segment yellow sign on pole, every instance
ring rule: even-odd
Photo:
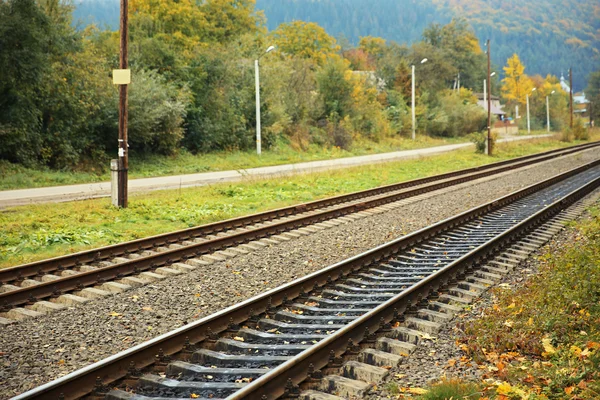
[[[129,69],[116,69],[114,70],[113,71],[113,84],[119,85],[123,85],[130,84],[131,82],[131,70]]]

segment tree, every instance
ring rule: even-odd
[[[281,24],[272,34],[273,39],[278,49],[285,54],[313,60],[317,65],[324,65],[329,58],[337,54],[340,49],[336,42],[335,38],[327,34],[324,29],[315,23],[299,21]]]
[[[386,42],[384,38],[369,36],[361,37],[359,43],[359,48],[371,57],[375,59],[379,59],[383,56],[385,52]]]
[[[513,104],[517,104],[524,105],[526,102],[526,96],[530,93],[534,86],[532,80],[524,73],[525,67],[521,62],[517,54],[515,54],[507,60],[507,66],[503,68],[505,73],[505,77],[502,81],[503,85],[501,89],[504,98]]]
[[[51,32],[51,21],[37,6],[34,0],[12,0],[0,2],[0,71],[0,137],[0,157],[13,162],[34,163],[40,148],[41,139],[39,132],[41,112],[38,102],[38,87],[42,82],[49,68],[49,62],[46,48]]]
[[[327,62],[317,76],[319,92],[322,97],[325,106],[324,113],[324,117],[338,118],[342,119],[351,113],[353,85],[347,78],[348,64],[345,60],[338,58],[330,58]]]
[[[343,53],[344,58],[350,62],[350,69],[357,71],[371,71],[375,69],[375,66],[370,56],[362,49],[351,49]]]
[[[201,8],[205,15],[208,25],[205,29],[204,39],[213,42],[224,43],[249,33],[254,33],[258,30],[257,26],[264,24],[264,16],[262,12],[255,13],[255,0],[211,0],[204,2]]]
[[[600,119],[599,121],[600,115],[600,69],[590,74],[587,87],[585,91],[587,99],[592,103],[592,118],[595,122],[594,121],[595,126],[600,126]]]
[[[423,40],[437,50],[440,55],[446,60],[450,60],[456,70],[456,74],[460,74],[460,79],[461,87],[466,87],[472,90],[479,91],[486,74],[486,58],[482,52],[477,37],[465,20],[460,19],[453,19],[449,24],[442,26],[438,24],[432,24],[426,28],[423,34]],[[457,75],[445,78],[446,87],[452,87]]]

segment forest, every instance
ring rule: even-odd
[[[130,0],[130,66],[132,73],[129,101],[129,146],[132,153],[169,155],[184,152],[198,153],[251,149],[255,146],[254,60],[260,57],[263,142],[265,150],[285,145],[304,152],[311,146],[350,148],[356,140],[378,141],[391,136],[410,137],[411,65],[417,65],[417,132],[442,137],[457,137],[479,132],[486,127],[486,112],[475,103],[488,67],[485,55],[475,32],[464,18],[428,25],[420,32],[420,39],[408,46],[374,36],[362,36],[355,45],[335,38],[317,23],[300,21],[284,23],[268,31],[268,21],[253,0],[182,0],[176,3],[166,0]],[[118,66],[119,34],[109,27],[79,26],[73,22],[73,6],[60,0],[7,0],[0,3],[0,107],[0,161],[56,169],[86,169],[105,168],[111,155],[115,155],[118,114],[116,86],[112,84],[111,71]],[[503,79],[494,78],[492,92],[501,94],[509,109],[525,103],[525,94],[536,88],[537,94],[531,97],[533,128],[545,127],[545,95],[556,92],[551,98],[553,129],[561,129],[567,117],[567,99],[555,75],[529,75],[529,66],[515,54],[511,55],[502,71]],[[592,75],[591,84],[600,85],[597,73]],[[276,50],[265,55],[265,49],[274,44]],[[591,94],[598,96],[597,86],[591,86]],[[460,90],[454,89],[460,72]]]
[[[511,55],[517,52],[532,74],[551,74],[559,76],[573,67],[575,90],[580,91],[586,87],[588,76],[600,63],[600,3],[593,0],[532,0],[528,1],[508,0],[500,2],[492,2],[481,0],[351,0],[256,0],[256,9],[264,11],[267,29],[274,30],[282,23],[297,20],[317,23],[338,40],[342,46],[358,45],[360,37],[373,36],[408,45],[420,40],[422,31],[431,23],[446,24],[454,18],[464,18],[473,28],[482,44],[489,38],[492,42],[492,61],[497,65],[503,65]],[[75,19],[84,22],[94,21],[116,28],[118,20],[118,0],[76,0]]]

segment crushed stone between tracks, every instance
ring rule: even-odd
[[[387,212],[369,217],[266,248],[158,282],[90,302],[86,304],[0,328],[0,398],[11,397],[126,349],[243,300],[391,240],[531,184],[598,158],[595,149],[510,173],[456,190],[444,191],[437,196],[408,204]]]

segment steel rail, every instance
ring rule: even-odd
[[[134,252],[138,252],[195,238],[221,232],[275,219],[289,216],[364,198],[451,178],[476,174],[463,181],[455,181],[449,182],[444,186],[448,186],[522,167],[599,146],[600,142],[594,142],[581,145],[530,155],[477,167],[455,171],[429,177],[416,179],[404,182],[314,201],[297,205],[217,222],[168,233],[153,236],[67,255],[7,268],[0,269],[0,283],[4,283],[54,272],[88,263],[94,263]]]
[[[140,257],[129,261],[108,266],[47,282],[6,292],[0,294],[0,310],[8,310],[13,307],[29,304],[41,299],[58,296],[69,291],[80,290],[84,288],[115,279],[120,279],[126,276],[189,259],[232,246],[277,234],[293,229],[317,223],[403,199],[411,197],[493,174],[513,169],[515,165],[511,164],[496,169],[473,173],[468,176],[460,176],[432,183],[427,186],[410,189],[383,197],[376,198],[359,203],[354,203],[344,206],[290,219],[258,228],[206,241],[144,257]],[[4,270],[0,270],[1,279]],[[39,270],[36,275],[42,274]]]
[[[456,280],[493,253],[503,248],[515,239],[554,215],[600,186],[600,176],[558,200],[466,254],[397,295],[346,325],[288,361],[283,363],[226,398],[226,400],[257,399],[272,400],[284,395],[287,382],[291,379],[297,386],[309,376],[309,365],[314,371],[326,367],[333,351],[336,357],[347,352],[349,340],[358,345],[362,342],[367,334],[374,333],[380,329],[382,323],[388,323],[393,320],[395,315],[404,313],[413,305],[444,288],[450,282]]]
[[[132,363],[138,368],[144,368],[154,363],[159,352],[170,355],[180,352],[190,343],[195,344],[210,338],[211,334],[225,331],[231,323],[238,324],[258,315],[287,300],[306,295],[307,291],[319,288],[331,281],[348,275],[366,266],[390,257],[442,232],[495,210],[561,181],[600,164],[599,160],[558,175],[449,218],[363,253],[345,260],[254,297],[117,354],[15,397],[16,400],[31,399],[76,399],[89,394],[95,387],[97,376],[105,383],[113,382],[125,376],[129,367]],[[428,278],[415,289],[411,290],[401,297],[396,298],[395,304],[398,311],[406,309],[399,301],[411,300],[413,304],[423,296],[421,290],[434,291],[446,282],[450,281],[459,273],[446,267],[434,276],[447,278],[438,284]],[[322,362],[315,362],[312,348],[302,353],[303,362],[295,358],[289,362],[281,365],[265,375],[273,377],[275,373],[279,376],[283,372],[291,371],[295,374],[294,383],[304,379],[308,366],[304,361],[309,359],[313,364],[321,366]],[[379,306],[367,315],[373,316],[375,312],[389,320],[392,310]],[[260,390],[267,383],[265,379],[259,378],[245,388]],[[467,256],[474,261],[480,261],[486,258],[483,252],[472,252]],[[576,192],[580,193],[592,189],[600,184],[600,177],[584,188]],[[544,212],[556,209],[558,203],[567,204],[569,199],[564,198],[545,208]],[[493,242],[500,246],[511,238],[506,235],[502,235]],[[370,331],[374,331],[376,324],[361,319],[354,323],[368,324]],[[360,335],[341,330],[346,335],[359,339]],[[334,340],[332,345],[341,350],[341,341]],[[273,393],[279,393],[279,389],[269,386]],[[519,229],[525,229],[525,224],[521,223]],[[329,343],[334,339],[327,339],[325,343]],[[465,261],[465,255],[461,260]]]

